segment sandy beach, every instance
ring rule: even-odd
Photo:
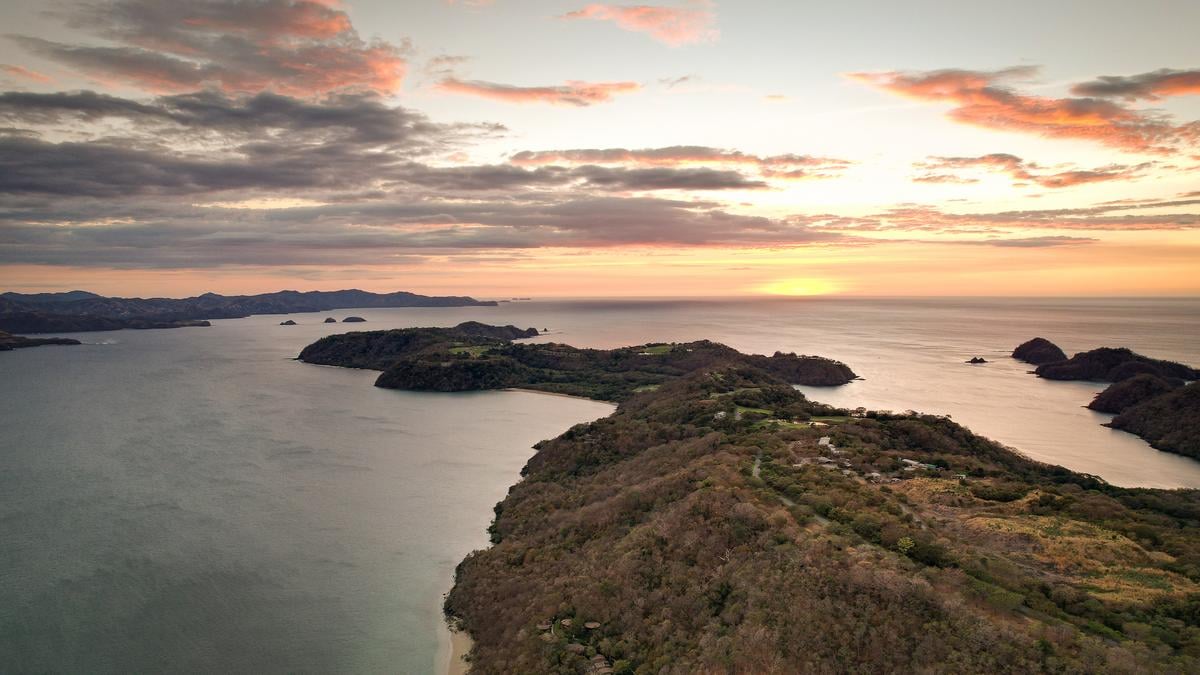
[[[439,650],[441,656],[440,661],[442,665],[441,672],[445,675],[465,675],[468,671],[468,664],[465,658],[472,646],[472,642],[466,631],[457,631],[446,626],[444,632],[448,634],[448,649]]]

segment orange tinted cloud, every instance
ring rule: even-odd
[[[1193,207],[1200,204],[1200,199],[1183,199],[1163,202],[1143,202],[1135,204],[1106,203],[1093,206],[1069,209],[1035,209],[1011,211],[962,213],[926,205],[898,205],[880,213],[862,217],[841,217],[833,215],[793,215],[786,220],[795,225],[845,233],[888,232],[926,232],[944,234],[990,234],[1036,230],[1101,231],[1176,231],[1200,229],[1200,213],[1143,213],[1139,211],[1150,209]]]
[[[0,64],[0,71],[8,75],[22,79],[42,83],[52,82],[52,78],[39,72],[31,70],[21,66],[4,64]]]
[[[635,92],[641,89],[641,85],[635,82],[595,82],[569,81],[563,85],[551,86],[536,86],[528,87],[473,80],[463,80],[453,77],[444,78],[437,86],[440,90],[452,93],[469,95],[512,103],[547,103],[555,105],[587,106],[610,101],[617,95]]]
[[[562,19],[583,19],[611,21],[624,30],[647,33],[655,39],[672,46],[716,40],[718,33],[714,26],[716,18],[709,2],[693,2],[683,7],[673,7],[650,5],[630,5],[590,4],[581,9],[562,15]]]
[[[1195,124],[1177,126],[1152,113],[1132,109],[1107,100],[1092,98],[1053,98],[1021,94],[997,83],[1008,78],[1032,75],[1035,71],[1029,68],[1013,68],[994,72],[955,70],[943,70],[920,73],[887,72],[849,74],[850,78],[890,92],[921,101],[945,103],[953,106],[947,116],[958,122],[990,129],[1033,134],[1053,138],[1087,140],[1130,151],[1168,153],[1173,146],[1190,145],[1200,140],[1200,131]]]
[[[1161,69],[1156,71],[1130,76],[1103,76],[1091,81],[1076,85],[1071,90],[1075,95],[1101,97],[1115,97],[1133,100],[1137,99],[1158,100],[1164,97],[1186,95],[1200,95],[1200,69],[1182,70]]]
[[[256,93],[267,90],[294,96],[319,97],[336,91],[365,90],[388,94],[398,92],[406,71],[404,48],[381,41],[366,42],[359,37],[346,13],[332,3],[309,0],[218,0],[200,3],[162,3],[151,0],[121,0],[101,6],[82,6],[74,18],[76,24],[118,44],[101,46],[74,45],[21,36],[14,38],[26,49],[93,77],[100,82],[130,84],[155,93],[176,93],[211,87],[229,93]]]
[[[611,148],[605,149],[575,149],[544,151],[522,151],[510,158],[513,163],[522,165],[575,164],[611,164],[653,166],[725,165],[755,167],[763,176],[779,178],[797,178],[830,177],[850,166],[851,162],[842,159],[792,154],[763,156],[704,146],[671,146],[660,148],[638,149]]]
[[[1010,154],[994,153],[977,157],[933,157],[926,161],[915,164],[917,168],[929,171],[940,172],[964,169],[982,169],[1009,174],[1014,179],[1023,183],[1031,183],[1048,188],[1062,188],[1091,183],[1118,180],[1128,180],[1138,177],[1143,169],[1147,168],[1146,164],[1136,166],[1114,165],[1089,170],[1075,169],[1047,173],[1039,172],[1042,167]],[[953,174],[934,173],[921,176],[913,180],[919,182],[962,183],[978,181]]]

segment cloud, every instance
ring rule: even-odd
[[[522,151],[513,155],[510,160],[517,165],[574,164],[613,164],[643,166],[682,166],[713,165],[751,167],[765,177],[798,179],[805,178],[827,178],[835,176],[853,164],[847,160],[825,157],[791,154],[763,156],[705,146],[669,146],[660,148],[634,149],[617,148],[597,149],[571,149],[544,151]]]
[[[1168,96],[1193,95],[1200,95],[1200,69],[1184,70],[1162,69],[1131,76],[1101,76],[1095,80],[1075,85],[1071,90],[1073,94],[1092,97],[1157,100]]]
[[[150,205],[134,219],[103,222],[61,220],[55,224],[15,222],[11,213],[0,210],[0,264],[39,264],[137,268],[200,268],[233,265],[315,265],[348,264],[472,251],[560,247],[673,246],[799,246],[853,243],[852,237],[777,220],[729,213],[712,203],[646,198],[569,195],[550,201],[462,201],[390,199],[364,203],[256,211]]]
[[[371,91],[391,94],[399,90],[406,70],[405,49],[382,41],[366,42],[359,37],[347,14],[330,3],[313,0],[215,0],[208,2],[164,3],[153,0],[120,0],[84,5],[69,15],[72,26],[110,41],[103,45],[72,45],[26,36],[12,37],[23,48],[104,82],[127,84],[155,93],[174,93],[212,87],[228,93],[255,93],[267,90],[300,97],[316,97],[339,91]]]
[[[210,142],[219,141],[224,145],[288,132],[286,140],[297,146],[316,141],[371,145],[402,145],[410,149],[419,145],[430,151],[441,149],[452,137],[501,132],[504,128],[497,125],[447,125],[430,122],[424,115],[403,108],[388,106],[374,94],[336,94],[317,100],[295,98],[272,93],[233,97],[212,91],[157,97],[146,102],[89,91],[44,93],[10,92],[0,93],[0,121],[27,127],[58,126],[57,131],[80,135],[88,132],[77,123],[121,119],[144,131],[143,139],[154,146],[180,136],[205,137]],[[126,134],[125,143],[138,139],[137,133]]]
[[[1138,213],[1160,209],[1178,209],[1200,204],[1200,199],[1181,199],[1170,201],[1128,203],[1104,203],[1093,206],[1068,209],[1043,209],[989,212],[959,213],[928,205],[899,205],[878,213],[860,217],[850,217],[827,215],[795,215],[788,218],[790,222],[826,230],[848,233],[885,232],[929,232],[947,234],[992,234],[1033,230],[1121,231],[1171,231],[1200,229],[1200,213]]]
[[[668,89],[672,89],[679,86],[693,81],[697,79],[694,75],[685,75],[683,76],[661,78],[657,81]]]
[[[210,91],[139,101],[91,92],[28,93],[11,91],[0,95],[0,120],[21,133],[0,133],[0,194],[50,194],[117,198],[132,195],[203,195],[207,193],[303,190],[353,191],[378,190],[408,174],[418,160],[503,131],[495,125],[448,125],[433,123],[419,113],[387,105],[374,94],[336,94],[320,100],[300,99],[269,93],[234,98]]]
[[[580,19],[610,21],[626,31],[647,33],[654,39],[674,47],[690,44],[715,41],[719,35],[715,27],[716,17],[710,2],[699,0],[677,7],[650,5],[619,5],[594,3],[561,16],[562,19],[575,20]]]
[[[1039,237],[1017,238],[991,238],[980,240],[957,240],[950,242],[945,242],[961,245],[977,245],[1019,248],[1043,248],[1085,245],[1095,243],[1098,239],[1086,237],[1060,236],[1043,236]]]
[[[967,169],[981,169],[1005,173],[1021,183],[1031,183],[1047,188],[1062,188],[1085,184],[1117,180],[1130,180],[1140,176],[1140,172],[1151,165],[1141,164],[1135,166],[1115,165],[1088,170],[1076,169],[1041,173],[1042,167],[1010,154],[995,153],[976,157],[932,157],[925,161],[914,164],[916,168],[928,171],[939,172]],[[930,173],[914,178],[914,182],[939,183],[975,183],[976,179],[943,173]]]
[[[265,93],[237,98],[210,91],[139,101],[87,91],[49,93],[6,92],[0,95],[0,120],[27,133],[0,133],[0,194],[118,197],[125,195],[206,195],[219,192],[286,191],[392,191],[413,186],[446,192],[545,190],[551,188],[611,192],[760,189],[768,186],[735,170],[704,167],[618,167],[594,165],[550,166],[487,165],[433,166],[428,159],[475,137],[500,131],[493,125],[439,125],[414,112],[385,104],[372,94],[339,94],[315,101]],[[112,137],[104,134],[115,123],[126,123],[136,130]],[[46,138],[69,134],[72,140],[53,142]]]
[[[547,103],[555,105],[566,105],[583,107],[611,101],[615,96],[635,92],[641,90],[641,85],[634,82],[594,82],[572,81],[556,86],[519,86],[474,80],[466,81],[453,77],[447,77],[438,84],[439,89],[446,92],[474,96],[513,103]]]
[[[1194,144],[1200,139],[1200,123],[1174,125],[1166,118],[1151,112],[1135,110],[1107,100],[1092,98],[1052,98],[1021,94],[1000,83],[1016,78],[1033,76],[1035,69],[1023,67],[994,71],[943,70],[912,73],[897,72],[855,73],[848,75],[851,79],[915,100],[951,104],[948,116],[954,121],[994,130],[1025,133],[1051,138],[1085,140],[1129,151],[1163,153]]]
[[[20,66],[5,64],[0,64],[0,72],[12,77],[24,80],[41,83],[48,83],[52,81],[52,78],[42,73]]]

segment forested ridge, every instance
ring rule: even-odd
[[[762,361],[706,357],[702,366],[646,386],[618,389],[616,413],[539,444],[521,479],[497,507],[490,546],[461,562],[445,606],[448,618],[473,636],[472,673],[499,673],[1096,672],[1198,672],[1200,661],[1200,491],[1117,488],[1093,477],[1029,460],[940,416],[857,413],[816,404],[791,387],[785,373],[767,371]],[[638,349],[640,359],[692,348],[712,342]],[[493,351],[470,349],[469,362]]]

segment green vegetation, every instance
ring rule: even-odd
[[[473,672],[585,672],[595,654],[631,673],[686,672],[1096,672],[1196,671],[1200,655],[1200,492],[1117,489],[1094,478],[1028,460],[941,417],[872,414],[857,419],[812,402],[774,377],[748,367],[689,374],[625,401],[615,414],[540,444],[521,481],[496,508],[492,548],[474,553],[461,564],[445,609],[475,637]],[[805,417],[844,417],[843,423],[829,429],[777,422]],[[770,416],[762,421],[732,414],[752,406]],[[839,454],[816,444],[821,435],[832,435]],[[907,471],[905,459],[938,468]]]
[[[423,358],[404,358],[387,370],[425,368],[467,374],[456,386],[489,386],[519,368],[543,387],[555,386],[621,401],[616,413],[538,444],[519,482],[496,508],[491,548],[473,553],[459,565],[445,611],[474,637],[473,673],[585,673],[611,668],[620,673],[969,672],[1199,672],[1200,664],[1200,491],[1122,489],[1085,475],[1028,460],[939,416],[868,413],[861,417],[809,401],[787,383],[791,366],[767,370],[771,357],[731,357],[728,348],[701,341],[648,357],[639,349],[595,351],[556,345],[502,345],[476,357],[428,346]],[[818,445],[820,436],[831,436],[835,448]]]
[[[1154,447],[1158,449],[1200,459],[1200,382],[1195,382],[1158,395],[1126,409],[1113,419],[1109,426],[1133,433],[1145,439]]]
[[[379,387],[431,391],[462,391],[518,387],[620,402],[690,373],[736,366],[754,367],[791,383],[824,386],[843,384],[856,377],[846,365],[818,357],[779,353],[769,356],[743,354],[723,345],[707,341],[680,344],[658,344],[607,350],[581,349],[557,343],[519,344],[512,340],[537,335],[511,327],[492,327],[481,324],[463,324],[454,328],[420,328],[331,335],[305,348],[299,358],[306,362],[383,370],[375,385]],[[763,414],[751,392],[742,392],[748,402],[737,402],[750,414]]]

